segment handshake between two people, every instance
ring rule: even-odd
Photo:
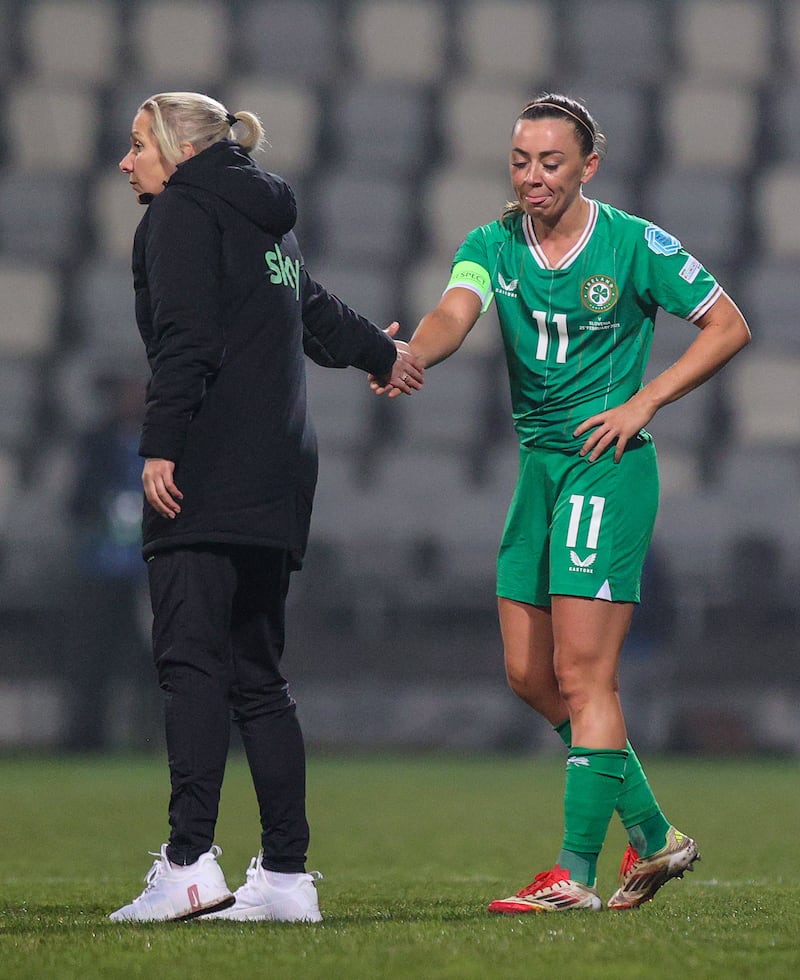
[[[404,394],[411,395],[416,390],[421,389],[424,383],[424,369],[415,359],[407,343],[401,340],[396,340],[395,336],[399,330],[399,322],[394,322],[383,331],[393,340],[397,350],[396,359],[389,374],[380,378],[370,374],[368,378],[372,391],[379,395],[386,394],[389,398]]]

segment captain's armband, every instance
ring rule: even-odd
[[[450,279],[446,288],[445,292],[455,287],[460,287],[469,289],[479,297],[482,305],[480,313],[485,313],[492,301],[493,293],[490,275],[488,271],[475,262],[464,260],[456,263],[453,267]]]

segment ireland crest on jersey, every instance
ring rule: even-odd
[[[613,279],[604,275],[594,275],[584,281],[581,291],[581,299],[584,306],[594,312],[600,313],[605,312],[613,307],[618,299],[618,287]]]

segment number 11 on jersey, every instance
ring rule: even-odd
[[[546,360],[550,342],[550,334],[546,315],[543,311],[533,310],[532,315],[536,322],[538,331],[538,341],[536,355],[536,360]],[[553,322],[556,329],[558,340],[556,359],[556,363],[565,363],[566,359],[569,340],[567,328],[567,314],[559,313],[553,315]]]

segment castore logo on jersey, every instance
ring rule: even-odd
[[[505,280],[502,274],[498,273],[498,283],[497,292],[508,297],[517,298],[518,279]]]

